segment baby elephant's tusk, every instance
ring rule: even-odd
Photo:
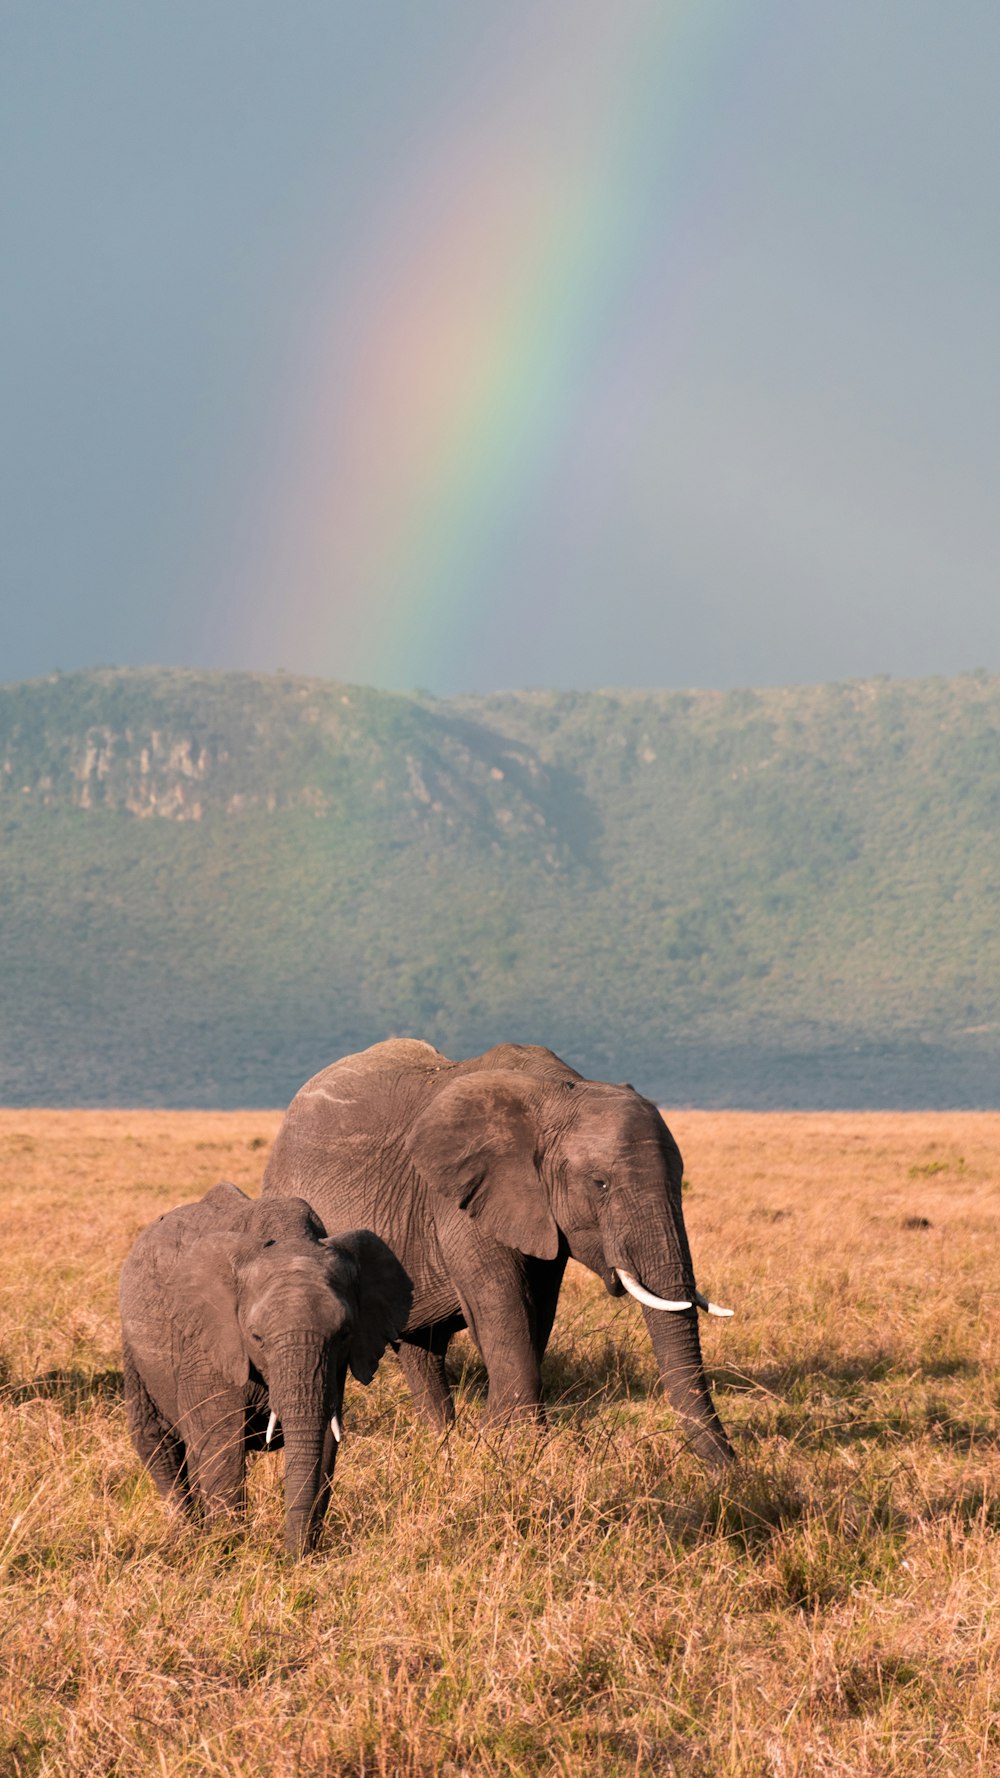
[[[705,1297],[702,1292],[695,1290],[695,1301],[700,1309],[710,1315],[728,1318],[734,1314],[733,1310],[715,1304]]]
[[[278,1423],[278,1417],[274,1411],[272,1411],[269,1418],[266,1433],[265,1442],[268,1446],[271,1444],[274,1432]]]
[[[330,1422],[335,1441],[339,1444],[342,1438],[342,1431],[340,1422],[336,1412],[332,1417]]]
[[[654,1309],[675,1312],[687,1310],[693,1305],[687,1300],[673,1301],[660,1298],[647,1290],[629,1274],[619,1268],[616,1268],[618,1276],[626,1291],[642,1304]]]

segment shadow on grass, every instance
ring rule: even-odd
[[[852,1413],[848,1404],[820,1404],[814,1412],[802,1401],[793,1408],[779,1410],[769,1425],[755,1426],[752,1420],[741,1429],[744,1437],[752,1440],[757,1435],[778,1437],[801,1450],[815,1452],[834,1447],[861,1445],[895,1446],[927,1438],[940,1447],[968,1455],[1000,1449],[1000,1432],[991,1420],[956,1417],[933,1407],[887,1404],[881,1410]]]
[[[938,1406],[931,1406],[926,1415],[926,1430],[935,1442],[950,1449],[970,1453],[980,1450],[1000,1450],[1000,1431],[993,1422],[982,1419],[954,1417]]]
[[[77,1413],[95,1404],[117,1402],[123,1399],[124,1389],[123,1371],[117,1369],[92,1372],[56,1368],[25,1382],[0,1384],[0,1394],[9,1401],[19,1405],[35,1400],[57,1400],[67,1413]]]
[[[982,1530],[994,1533],[1000,1531],[1000,1500],[993,1489],[981,1484],[977,1486],[938,1496],[932,1503],[935,1515],[939,1518],[949,1517],[957,1521],[965,1531]]]
[[[610,1402],[644,1401],[659,1391],[659,1384],[631,1351],[608,1340],[596,1361],[585,1362],[567,1351],[556,1349],[546,1355],[542,1368],[544,1397],[548,1405],[566,1407],[592,1407],[595,1413]]]
[[[551,1349],[542,1362],[542,1397],[546,1408],[591,1409],[595,1414],[611,1403],[642,1401],[659,1392],[658,1382],[646,1374],[638,1361],[628,1350],[615,1346],[609,1341],[596,1362],[585,1362],[566,1350]],[[447,1374],[453,1391],[470,1403],[485,1402],[488,1391],[488,1374],[477,1352],[470,1352],[447,1365]]]
[[[718,1365],[710,1371],[713,1388],[732,1393],[751,1393],[760,1389],[779,1396],[800,1396],[803,1388],[817,1380],[829,1388],[848,1390],[859,1384],[883,1382],[892,1378],[910,1381],[935,1381],[974,1376],[982,1369],[978,1361],[959,1357],[940,1357],[915,1366],[891,1354],[879,1353],[846,1357],[817,1353],[785,1363],[744,1370]]]
[[[956,1418],[939,1402],[921,1410],[914,1402],[865,1397],[855,1402],[855,1393],[882,1383],[916,1383],[976,1376],[981,1368],[974,1360],[956,1357],[933,1358],[917,1369],[886,1353],[841,1357],[816,1352],[796,1361],[744,1370],[726,1366],[707,1367],[706,1375],[716,1399],[729,1394],[769,1398],[768,1414],[757,1424],[752,1416],[740,1429],[740,1442],[749,1447],[774,1434],[804,1449],[896,1441],[928,1434],[941,1444],[966,1450],[996,1446],[999,1437],[989,1421]],[[581,1425],[604,1414],[609,1407],[663,1396],[661,1386],[644,1357],[608,1339],[595,1355],[585,1359],[571,1350],[552,1348],[543,1360],[543,1401],[549,1412]],[[477,1353],[469,1350],[449,1366],[449,1377],[458,1402],[479,1411],[488,1396],[488,1374]]]

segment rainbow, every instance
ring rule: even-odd
[[[712,104],[740,59],[745,9],[732,1],[613,5],[538,9],[546,25],[520,44],[491,71],[488,91],[465,94],[462,113],[442,124],[382,201],[350,266],[332,267],[303,356],[278,470],[270,469],[250,574],[250,647],[278,664],[392,688],[446,683],[458,641],[491,622],[487,586],[500,546],[539,509],[549,473],[584,421],[598,425],[602,383],[625,350],[636,310],[653,308],[652,326],[674,327],[693,255],[684,247],[711,152]],[[280,645],[274,633],[276,607],[282,610]]]

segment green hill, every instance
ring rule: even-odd
[[[331,1057],[394,1031],[422,1035],[459,1055],[503,1037],[547,1042],[589,1073],[632,1080],[666,1101],[740,1105],[997,1104],[1000,1100],[1000,743],[1000,678],[985,676],[730,693],[527,693],[442,701],[280,676],[101,670],[0,688],[1,1100],[7,1103],[276,1104]]]

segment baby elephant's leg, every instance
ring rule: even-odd
[[[243,1394],[227,1389],[193,1407],[189,1405],[182,1415],[182,1430],[191,1485],[207,1517],[219,1513],[241,1514],[245,1507],[246,1416]]]
[[[124,1351],[124,1388],[127,1422],[135,1449],[148,1470],[161,1497],[189,1512],[193,1505],[188,1484],[184,1446],[179,1436],[160,1414],[137,1369],[131,1352],[126,1344]]]

